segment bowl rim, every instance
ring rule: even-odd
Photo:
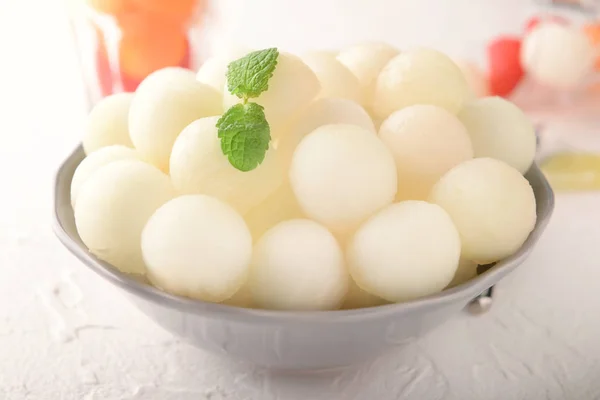
[[[97,258],[87,250],[79,238],[73,238],[69,233],[61,216],[61,208],[67,206],[72,210],[70,198],[70,185],[75,169],[85,156],[82,146],[78,145],[61,164],[54,177],[53,210],[53,231],[64,247],[91,270],[95,273],[127,293],[181,312],[189,312],[215,318],[230,318],[253,323],[279,323],[283,322],[298,323],[314,322],[329,323],[349,322],[358,319],[380,318],[392,315],[409,313],[424,306],[437,306],[458,301],[467,301],[488,289],[524,261],[540,238],[548,223],[554,208],[555,200],[553,191],[538,166],[534,163],[526,174],[536,181],[536,206],[537,218],[535,227],[519,250],[511,256],[496,263],[493,268],[464,283],[431,295],[400,303],[394,303],[365,308],[318,311],[291,311],[245,308],[184,297],[167,293],[151,285],[141,282],[130,276],[122,273],[111,265]]]

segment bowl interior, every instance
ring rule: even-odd
[[[554,196],[549,184],[535,163],[525,175],[532,187],[536,196],[537,219],[536,226],[520,250],[512,256],[498,262],[490,269],[472,280],[430,296],[403,303],[385,305],[362,309],[306,312],[298,312],[245,309],[227,305],[211,303],[172,295],[164,292],[119,271],[110,265],[98,259],[88,251],[77,233],[70,197],[70,185],[75,169],[85,156],[83,149],[79,145],[63,163],[56,174],[54,192],[54,229],[57,236],[64,246],[88,267],[110,282],[132,294],[182,311],[243,319],[250,318],[254,321],[272,322],[284,320],[330,320],[334,315],[336,319],[375,317],[384,314],[414,310],[413,308],[471,298],[486,290],[519,265],[529,254],[547,225],[554,207]]]

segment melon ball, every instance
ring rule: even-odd
[[[356,125],[374,133],[376,132],[374,124],[371,118],[364,108],[355,102],[350,100],[338,98],[320,98],[311,103],[298,120],[294,129],[302,137],[321,126],[331,124],[345,124]]]
[[[317,77],[313,71],[298,57],[289,53],[281,52],[278,57],[277,64],[274,72],[268,83],[268,89],[258,97],[252,100],[264,107],[266,117],[272,129],[276,127],[284,126],[295,116],[302,112],[320,92],[321,86]],[[224,110],[242,101],[238,97],[229,93],[225,86],[223,98]]]
[[[344,264],[343,252],[332,234],[325,228],[314,221],[303,219],[297,219],[280,223],[267,231],[255,246],[251,265],[249,282],[254,302],[260,307],[270,309],[306,311],[311,310],[330,310],[339,308],[347,291],[349,276]]]
[[[394,57],[399,54],[399,51],[393,47],[385,43],[362,43],[345,49],[338,54],[337,58],[343,64],[358,78],[364,103],[369,108],[372,103],[373,94],[377,77],[384,66]]]
[[[141,156],[162,170],[168,173],[169,159],[174,141],[182,130],[194,120],[204,117],[222,114],[221,97],[215,89],[197,81],[193,72],[182,68],[174,67],[168,67],[152,73],[145,78],[137,89],[132,102],[129,117],[129,128],[132,141]]]
[[[466,282],[476,277],[478,264],[465,258],[461,258],[459,262],[458,267],[453,278],[451,282],[448,286],[453,287]]]
[[[367,292],[359,287],[353,279],[349,279],[349,287],[343,303],[341,307],[343,309],[351,309],[366,308],[378,306],[390,303],[383,299],[372,294]]]
[[[464,161],[473,158],[473,150],[470,138],[465,127],[455,115],[440,107],[431,105],[413,105],[395,112],[388,117],[382,124],[379,131],[379,136],[391,151],[395,159],[398,178],[398,191],[396,199],[408,199],[423,200],[427,198],[432,187],[444,173]]]
[[[484,97],[489,95],[489,86],[487,77],[483,70],[474,63],[462,60],[455,60],[455,62],[460,69],[467,82],[469,88],[470,96],[477,98]]]
[[[80,162],[74,173],[71,184],[71,203],[74,208],[76,200],[83,184],[97,171],[104,166],[115,161],[137,159],[137,154],[134,149],[120,145],[113,145],[104,147],[92,153]]]
[[[303,217],[302,211],[291,188],[288,179],[280,187],[261,203],[250,210],[243,216],[251,232],[254,241],[256,241],[269,229],[278,223],[286,220],[295,219]]]
[[[210,86],[220,92],[223,90],[226,79],[227,67],[230,62],[231,61],[223,57],[214,56],[204,61],[196,75],[197,80],[202,83]]]
[[[114,145],[121,145],[129,147],[134,147],[129,134],[128,121],[128,116],[133,97],[133,93],[121,93],[108,96],[102,99],[94,106],[89,115],[87,120],[87,124],[83,138],[82,143],[85,153],[89,154],[103,147]]]
[[[361,127],[345,124],[333,124],[319,127],[302,140],[294,153],[290,170],[290,180],[293,190],[304,213],[309,217],[323,224],[336,233],[349,232],[371,215],[392,202],[397,192],[397,175],[393,157],[381,140],[371,132]]]
[[[310,104],[306,110],[298,118],[294,126],[289,129],[290,140],[285,144],[293,151],[302,138],[320,126],[331,124],[347,124],[359,126],[375,134],[376,130],[374,124],[366,110],[358,104],[350,100],[338,98],[319,98]]]
[[[86,181],[79,192],[74,212],[76,226],[81,239],[91,253],[125,273],[142,274],[146,271],[140,244],[142,229],[155,210],[175,196],[175,192],[167,175],[156,168],[139,160],[123,160],[113,162],[101,168]]]
[[[540,24],[525,36],[521,49],[521,61],[526,72],[539,82],[560,89],[573,89],[593,70],[596,54],[594,47],[582,30],[561,24],[550,22]]]
[[[360,103],[362,102],[362,95],[360,85],[358,79],[349,69],[336,59],[334,55],[316,52],[305,54],[302,59],[312,70],[315,74],[320,82],[321,88],[320,97],[345,98]]]
[[[347,260],[352,277],[362,289],[391,302],[407,301],[439,292],[450,283],[456,271],[460,257],[461,243],[459,234],[448,213],[439,206],[422,201],[405,201],[390,205],[373,216],[358,229],[347,247]]]
[[[226,76],[229,63],[244,56],[249,51],[239,48],[232,48],[218,53],[203,62],[196,75],[196,79],[200,82],[208,85],[214,88],[219,92],[222,93],[226,80]]]
[[[500,97],[485,97],[467,103],[458,116],[467,129],[471,138],[475,157],[491,157],[505,162],[523,173],[527,171],[533,162],[536,151],[536,137],[534,127],[528,117],[514,104]]]
[[[402,53],[390,60],[382,70],[377,79],[373,102],[373,111],[378,118],[385,118],[395,111],[408,106],[418,104],[431,104],[444,108],[453,113],[457,113],[462,107],[469,94],[467,82],[460,69],[449,57],[440,52],[430,49],[418,49]]]
[[[229,298],[221,302],[223,304],[235,307],[248,308],[253,308],[254,304],[251,291],[247,280],[240,289],[234,294]]]
[[[252,255],[252,239],[243,218],[231,207],[218,199],[204,195],[184,195],[167,202],[151,216],[143,230],[141,241],[142,253],[147,266],[148,276],[152,283],[169,293],[212,302],[220,302],[230,298],[241,288],[247,279],[249,266]]]
[[[175,142],[170,160],[170,172],[172,181],[177,190],[185,194],[206,194],[217,198],[233,206],[242,215],[262,202],[283,183],[286,172],[282,166],[285,162],[276,149],[270,148],[261,164],[253,170],[245,172],[239,170],[232,166],[227,157],[223,154],[217,132],[216,123],[220,117],[208,117],[195,120],[183,130]]]
[[[514,254],[523,244],[534,227],[536,220],[536,203],[533,189],[520,172],[502,161],[490,158],[477,158],[465,162],[455,167],[445,174],[433,188],[429,200],[439,205],[448,212],[458,229],[462,243],[462,257],[480,264],[492,263]]]

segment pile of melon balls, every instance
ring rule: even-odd
[[[141,276],[157,288],[174,295],[244,307],[300,311],[345,309],[408,301],[433,294],[475,277],[477,265],[493,263],[516,253],[536,225],[536,204],[533,190],[523,175],[533,163],[536,141],[533,126],[520,109],[499,97],[474,97],[459,67],[447,56],[427,47],[401,51],[381,42],[355,45],[337,52],[313,52],[298,56],[281,51],[267,90],[254,100],[263,106],[272,137],[264,162],[247,173],[234,168],[222,152],[215,125],[222,113],[241,100],[229,93],[226,80],[227,64],[247,53],[234,51],[218,54],[205,62],[197,74],[181,68],[166,68],[150,74],[133,93],[115,94],[100,101],[91,112],[83,143],[86,155],[73,176],[71,197],[78,234],[91,253],[124,273]]]

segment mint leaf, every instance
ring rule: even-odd
[[[270,132],[270,128],[265,116],[263,107],[253,102],[245,104],[238,104],[233,106],[226,111],[217,122],[218,136],[221,141],[221,148],[223,152],[228,158],[229,162],[237,169],[241,171],[249,171],[254,169],[261,164],[265,157],[271,139]]]
[[[270,48],[268,49],[252,52],[242,58],[232,62],[228,65],[227,76],[228,88],[229,92],[246,101],[250,98],[255,98],[268,89],[268,82],[272,75],[276,66],[279,53],[276,48]]]
[[[244,103],[235,105],[226,111],[217,122],[217,128],[223,154],[227,156],[230,163],[237,169],[241,171],[249,171],[255,169],[264,160],[271,139],[270,134],[270,128],[265,116],[263,107],[255,103],[249,103],[248,99],[257,97],[268,88],[268,83],[273,74],[278,61],[279,52],[275,47],[250,53],[244,57],[233,62],[228,65],[227,78],[229,92],[242,99]]]

